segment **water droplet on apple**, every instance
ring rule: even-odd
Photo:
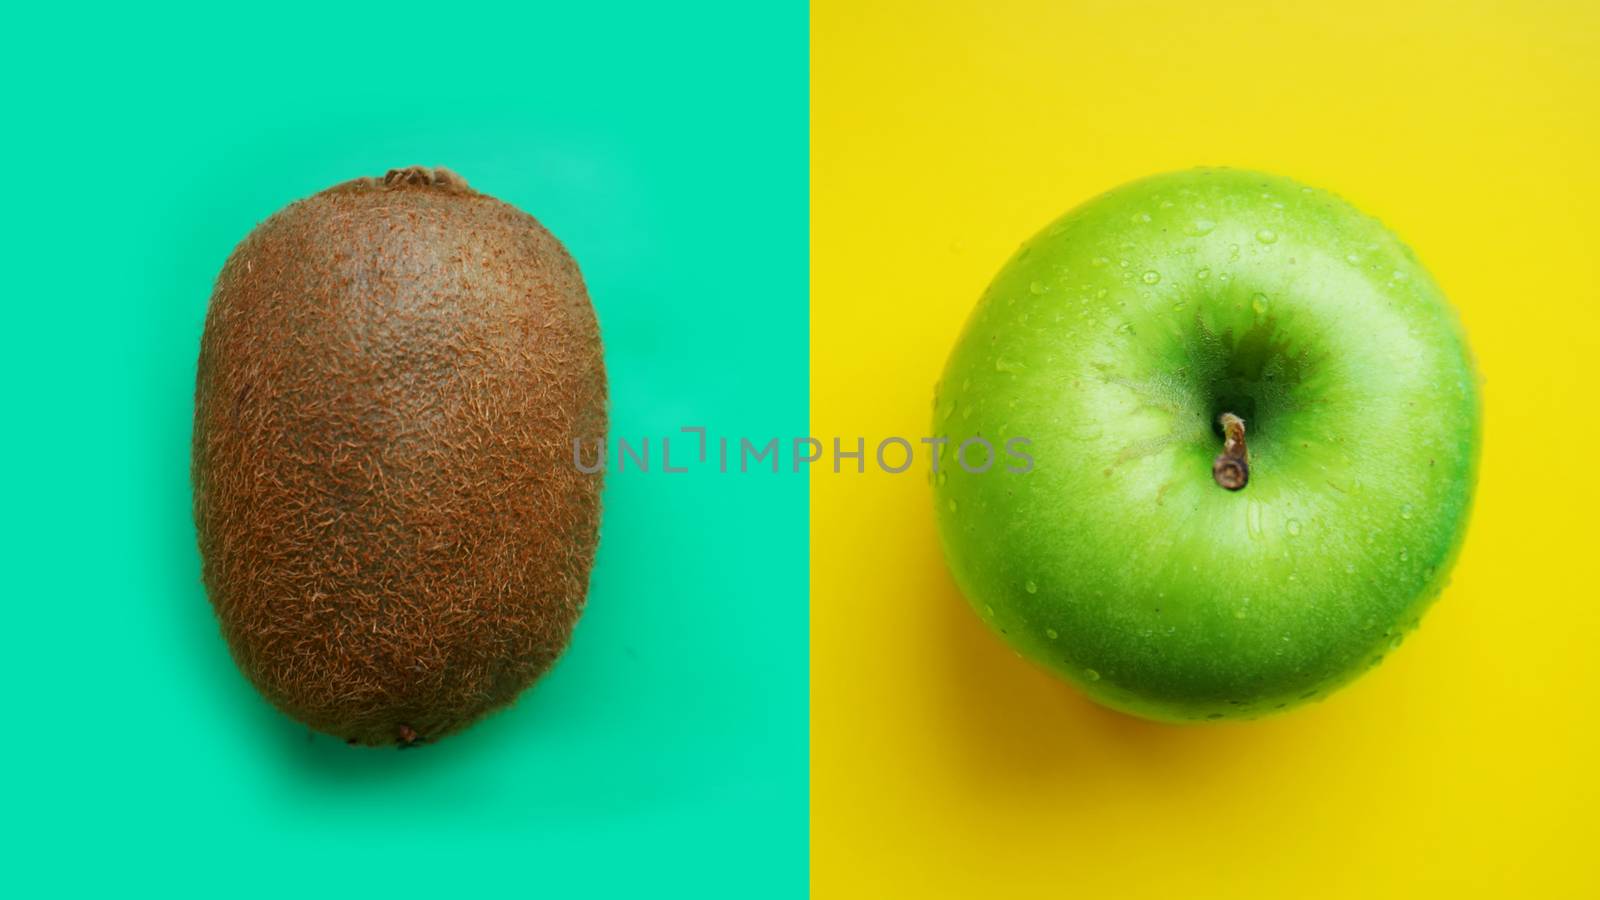
[[[1301,523],[1296,519],[1292,518],[1287,521],[1286,528],[1290,536],[1297,536],[1301,534],[1302,528]]]
[[[1359,255],[1352,253],[1345,256],[1345,261],[1350,264],[1354,265],[1359,264],[1360,260]]]
[[[1394,270],[1391,274],[1391,278],[1396,281],[1405,281],[1408,277],[1407,273],[1400,270]]]
[[[1140,213],[1131,217],[1130,221],[1134,223],[1147,223],[1151,221],[1151,216],[1147,213]]]
[[[1209,267],[1202,267],[1196,271],[1196,279],[1201,281],[1208,279],[1211,273]]]
[[[1003,373],[1014,373],[1022,371],[1026,366],[1020,362],[1007,360],[1002,357],[997,357],[995,363],[996,370]]]
[[[1171,307],[1173,312],[1181,312],[1186,306],[1186,301],[1180,297],[1179,299],[1175,300]]]
[[[1216,223],[1208,219],[1203,218],[1199,218],[1190,223],[1184,230],[1186,234],[1197,237],[1209,234],[1215,227]]]
[[[1154,285],[1159,283],[1161,279],[1160,273],[1153,270],[1143,272],[1141,279],[1145,285]]]
[[[1125,258],[1121,258],[1118,262],[1119,267],[1125,269],[1129,268],[1131,264],[1130,260]]]
[[[1263,535],[1263,526],[1264,508],[1261,502],[1251,498],[1246,504],[1246,518],[1247,532],[1252,539],[1261,539]]]
[[[1409,560],[1409,552],[1406,550],[1401,550],[1399,554],[1399,560],[1403,562]]]
[[[947,507],[948,506],[949,511],[953,513],[957,511],[958,507],[957,501],[953,498],[948,501]]]
[[[1278,238],[1276,232],[1270,229],[1263,228],[1257,231],[1255,236],[1258,241],[1263,244],[1273,244]]]
[[[937,473],[937,484],[941,486],[946,485],[948,478],[948,473],[942,470]]]
[[[1030,293],[1037,296],[1045,293],[1047,288],[1041,281],[1035,280],[1031,282],[1029,287]]]
[[[1251,305],[1254,312],[1258,315],[1263,315],[1267,312],[1269,303],[1266,295],[1261,293],[1255,293],[1252,298]]]
[[[1109,263],[1109,259],[1103,256],[1096,256],[1091,261],[1091,265],[1095,267],[1103,267]]]
[[[986,605],[984,609],[984,613],[986,617],[991,618],[994,616],[994,610],[992,605]]]
[[[954,410],[956,404],[954,400],[946,399],[938,403],[938,416],[941,421],[948,419]]]
[[[1039,593],[1039,586],[1030,580],[1028,583],[1023,585],[1021,588],[1031,594],[1035,594]]]
[[[1092,669],[1085,669],[1085,677],[1090,681],[1098,681],[1101,676],[1097,671],[1091,668]]]
[[[1059,637],[1059,633],[1055,629],[1051,628],[1052,629],[1046,629],[1046,635],[1049,639],[1054,640]]]
[[[1403,519],[1409,519],[1412,517],[1413,511],[1411,504],[1405,504],[1401,507],[1400,514]]]

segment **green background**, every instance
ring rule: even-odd
[[[806,486],[797,475],[611,473],[589,608],[562,663],[512,709],[420,752],[362,751],[309,731],[272,710],[234,669],[199,583],[187,476],[195,357],[211,281],[235,243],[281,205],[342,180],[406,164],[449,165],[477,187],[533,213],[567,244],[584,270],[602,325],[611,380],[613,436],[658,438],[688,424],[759,439],[807,431],[806,17],[804,5],[571,4],[540,9],[376,6],[335,11],[332,4],[121,13],[78,8],[49,19],[14,17],[0,50],[13,98],[6,196],[12,509],[5,541],[13,575],[6,596],[7,719],[2,890],[84,887],[300,896],[422,893],[800,895],[806,885]]]

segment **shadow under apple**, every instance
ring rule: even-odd
[[[951,725],[941,739],[952,742],[950,759],[964,770],[962,781],[990,791],[1030,794],[1068,786],[1077,797],[1096,793],[1096,786],[1133,776],[1150,786],[1186,789],[1249,772],[1266,756],[1281,766],[1285,754],[1297,755],[1310,736],[1286,726],[1284,718],[1214,724],[1174,725],[1145,720],[1100,706],[1062,680],[1016,654],[975,615],[956,586],[930,533],[926,565],[940,573],[930,586],[926,625],[939,652],[933,659],[929,680],[940,685],[950,708],[942,718]]]

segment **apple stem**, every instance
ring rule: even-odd
[[[1248,452],[1245,436],[1246,431],[1244,420],[1229,411],[1218,416],[1224,435],[1224,451],[1214,459],[1212,476],[1218,485],[1230,491],[1236,491],[1245,487],[1249,479]]]

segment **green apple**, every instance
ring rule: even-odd
[[[1021,654],[1059,673],[1105,705],[1149,718],[1176,722],[1261,716],[1320,697],[1376,664],[1402,640],[1443,586],[1466,531],[1481,441],[1479,385],[1458,317],[1411,251],[1379,223],[1334,196],[1284,178],[1236,170],[1200,170],[1153,177],[1118,188],[1065,215],[1022,246],[989,286],[954,349],[935,397],[935,434],[947,436],[934,479],[939,533],[955,579],[977,612]],[[1024,452],[986,468],[984,444],[1015,443]],[[956,448],[979,437],[961,465]]]

